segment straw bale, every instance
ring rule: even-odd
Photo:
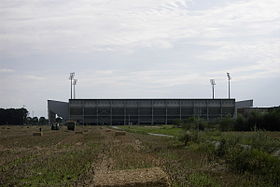
[[[158,167],[157,167],[152,168],[137,169],[131,170],[123,170],[111,171],[104,173],[97,173],[95,176],[95,185],[93,186],[100,187],[170,187],[170,181],[168,176],[162,169]]]
[[[115,136],[122,136],[126,135],[126,132],[122,131],[116,131],[115,134]]]
[[[43,136],[43,132],[35,132],[34,131],[33,136]]]

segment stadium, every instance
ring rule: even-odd
[[[248,101],[235,102],[235,99],[69,99],[69,103],[58,101],[48,100],[48,115],[51,123],[55,121],[57,115],[64,120],[73,120],[80,124],[87,125],[141,125],[172,124],[177,120],[183,120],[192,117],[202,118],[206,120],[209,120],[226,117],[235,117],[237,107],[251,107],[253,103],[252,99]]]

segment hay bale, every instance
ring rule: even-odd
[[[76,122],[74,121],[70,121],[66,122],[65,126],[66,125],[68,130],[70,130],[74,131],[76,127]]]
[[[115,136],[125,136],[126,134],[126,132],[122,131],[116,131],[115,134]]]
[[[76,131],[75,134],[83,134],[83,132],[81,131]]]
[[[34,131],[33,136],[43,136],[43,132],[35,132]]]
[[[60,128],[59,124],[57,122],[56,124],[52,124],[51,126],[51,130],[59,130]]]
[[[104,173],[96,173],[94,181],[95,181],[95,185],[94,186],[98,187],[105,186],[110,187],[108,186],[126,187],[130,186],[139,187],[145,187],[149,186],[158,187],[170,187],[170,181],[168,176],[161,168],[157,167],[153,168],[147,168],[131,170],[123,170],[111,171]]]

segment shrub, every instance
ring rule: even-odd
[[[202,173],[193,173],[188,176],[188,181],[192,184],[190,185],[196,187],[207,186],[209,187],[213,186],[218,187],[221,185],[217,182],[218,181],[209,175]]]
[[[239,131],[248,131],[250,130],[248,126],[247,127],[248,122],[247,124],[247,119],[242,115],[238,115],[236,121],[235,120],[234,130]]]
[[[207,122],[200,118],[199,118],[192,117],[184,121],[183,125],[182,123],[182,128],[185,130],[204,130],[207,123]]]
[[[74,132],[76,124],[76,123],[72,121],[70,121],[66,123],[67,129],[69,130],[73,130]]]
[[[271,156],[271,155],[262,151],[255,149],[250,150],[246,150],[239,146],[235,146],[226,156],[226,163],[228,164],[229,168],[240,173],[249,172],[256,175],[261,176],[262,176],[269,181],[276,185],[279,185],[280,179],[280,162],[279,158]]]
[[[235,121],[234,119],[230,117],[227,117],[222,119],[218,122],[219,124],[219,129],[222,131],[230,131],[234,129]]]
[[[178,128],[178,127],[182,127],[184,122],[183,120],[177,119],[174,121],[174,125]]]
[[[278,147],[279,149],[280,144],[279,140],[276,139],[268,136],[263,132],[265,131],[257,131],[248,137],[250,141],[248,142],[252,147],[252,148],[260,150],[266,152],[271,153],[277,149]]]
[[[280,161],[279,157],[273,156],[270,154],[279,148],[280,144],[279,140],[268,136],[264,134],[264,131],[259,131],[252,133],[244,133],[240,134],[232,133],[224,133],[212,131],[204,132],[194,130],[192,131],[186,131],[186,132],[182,139],[189,148],[195,151],[206,153],[208,159],[220,158],[224,159],[229,168],[239,173],[247,173],[252,174],[256,176],[262,176],[265,180],[265,181],[273,183],[273,185],[279,185],[280,179]]]
[[[279,107],[266,112],[261,111],[263,112],[255,111],[246,113],[243,115],[238,115],[238,116],[235,122],[234,129],[234,130],[241,131],[247,131],[259,129],[267,130],[272,131],[279,131],[280,129],[280,107]]]
[[[179,136],[179,140],[183,142],[184,142],[185,146],[190,142],[198,142],[199,140],[199,136],[198,131],[186,131],[180,138]]]
[[[60,128],[58,123],[53,124],[51,126],[51,130],[59,130]]]

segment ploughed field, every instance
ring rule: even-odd
[[[50,130],[50,127],[26,126],[0,126],[0,186],[139,186],[243,186],[269,186],[268,182],[264,182],[261,178],[254,175],[241,173],[236,173],[226,166],[223,159],[209,158],[209,155],[205,152],[190,148],[177,139],[176,133],[180,134],[180,130],[171,128],[166,128],[160,131],[152,129],[158,127],[140,127],[149,129],[153,132],[168,132],[175,137],[166,137],[147,135],[142,128],[140,133],[131,129],[125,132],[120,130],[106,127],[94,126],[78,126],[75,131],[69,131],[65,126],[58,130]],[[39,128],[42,128],[42,136],[34,136],[33,133],[39,132]],[[279,139],[280,133],[274,133],[270,135]]]

